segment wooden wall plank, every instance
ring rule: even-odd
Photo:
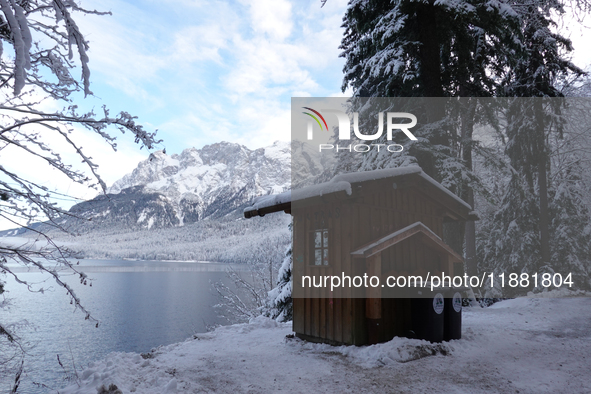
[[[302,298],[293,298],[293,331],[302,334],[306,334],[305,327],[305,300]]]
[[[294,218],[293,239],[293,243],[294,247],[292,256],[294,267],[298,268],[298,272],[304,273],[303,269],[307,263],[306,250],[307,250],[306,233],[308,224],[304,213],[300,215],[298,212],[298,217]],[[306,326],[307,314],[306,304],[304,298],[294,298],[293,321],[293,328],[296,333],[307,334]],[[300,297],[304,296],[305,297],[308,292],[304,290],[303,294],[297,293]]]
[[[313,297],[311,301],[311,336],[315,337],[319,337],[320,329],[319,299],[317,297]]]
[[[334,239],[333,247],[331,253],[334,253],[335,269],[335,275],[342,271],[343,267],[342,258],[342,227],[343,225],[341,213],[342,205],[335,206],[335,215],[334,222],[335,224],[333,240]],[[343,339],[341,333],[339,332],[341,324],[340,320],[341,316],[340,312],[336,307],[334,299],[341,296],[341,288],[337,288],[332,294],[333,303],[332,306],[330,326],[331,326],[331,335],[334,340],[339,342]]]
[[[309,336],[312,336],[312,316],[311,309],[312,299],[308,297],[306,298],[305,299],[305,309],[304,307],[305,313],[304,323],[305,325],[305,334]]]
[[[334,316],[334,320],[333,324],[334,330],[333,337],[335,341],[339,342],[343,342],[343,332],[342,334],[343,322],[342,320],[343,316],[343,307],[342,298],[334,298],[333,301]]]
[[[318,306],[319,312],[318,310],[319,318],[319,325],[318,336],[321,338],[328,338],[326,327],[326,317],[327,313],[326,309],[327,305],[327,298],[325,298],[323,293],[323,297],[318,299]]]
[[[366,289],[367,302],[366,300],[366,317],[372,319],[379,319],[382,317],[381,310],[382,305],[381,300],[382,293],[381,291],[381,287],[371,287],[371,286]],[[379,253],[366,259],[366,272],[369,277],[381,275],[381,253]]]
[[[341,250],[341,256],[343,267],[343,272],[351,276],[352,272],[352,263],[350,253],[355,245],[353,245],[353,236],[354,232],[353,227],[358,227],[356,219],[358,208],[356,204],[343,209],[343,223],[341,237],[342,241]],[[342,341],[345,343],[352,344],[352,317],[351,288],[343,288],[342,293],[344,299],[341,302],[341,312],[342,322],[341,333]]]

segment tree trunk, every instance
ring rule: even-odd
[[[539,226],[541,253],[542,265],[546,265],[550,262],[549,229],[548,194],[547,175],[548,151],[546,142],[545,119],[545,112],[543,106],[543,99],[536,97],[533,102],[534,109],[535,125],[536,130],[534,130],[538,139],[538,147],[539,153],[537,166],[539,201]]]
[[[461,114],[461,124],[462,128],[461,143],[461,147],[462,157],[468,170],[473,171],[472,151],[474,124],[474,119],[478,103],[478,99],[474,98],[469,98],[467,108],[463,108]],[[475,221],[467,221],[465,224],[464,240],[465,244],[465,261],[466,273],[472,276],[477,274],[476,247]],[[462,198],[474,209],[474,193],[472,188],[467,186],[462,194]]]
[[[433,5],[435,0],[427,0],[429,1],[417,3],[416,10],[416,16],[418,25],[420,26],[418,35],[419,43],[419,49],[420,85],[422,88],[421,96],[429,98],[434,97],[443,97],[443,91],[441,73],[441,57],[437,18],[437,7]],[[433,155],[426,152],[417,151],[413,153],[424,172],[435,179],[440,181],[438,173],[437,164]],[[428,109],[425,113],[424,123],[429,124],[440,122],[445,118],[445,107],[439,103],[433,106],[429,99],[427,101]],[[449,146],[449,141],[444,130],[438,129],[429,138],[429,142],[433,145],[440,145]]]
[[[476,256],[476,240],[475,221],[467,221],[465,225],[465,261],[466,273],[471,276],[478,275],[478,270]],[[474,208],[474,203],[473,192],[471,188],[468,192],[469,192],[469,197],[467,202]]]
[[[439,39],[436,14],[437,10],[434,4],[434,0],[429,0],[428,3],[421,4],[417,9],[417,21],[420,27],[419,33],[420,45],[421,72],[423,81],[422,85],[424,90],[423,97],[443,97],[443,91],[441,77],[441,63]]]
[[[539,228],[540,232],[541,254],[543,266],[550,262],[549,229],[548,195],[546,163],[543,159],[538,165],[538,175],[539,197],[540,209]]]

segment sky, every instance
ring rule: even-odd
[[[157,137],[163,140],[158,149],[166,148],[168,154],[180,153],[184,149],[224,141],[240,143],[252,149],[270,145],[277,140],[290,141],[290,97],[321,97],[348,96],[350,92],[341,92],[343,60],[338,49],[343,33],[341,25],[348,0],[327,0],[325,7],[317,0],[86,0],[81,3],[87,8],[112,13],[104,16],[74,14],[74,18],[90,45],[91,89],[95,95],[76,101],[84,109],[100,109],[103,104],[110,108],[112,115],[122,110],[131,113],[149,131],[158,130]],[[138,162],[147,158],[150,153],[134,144],[129,134],[118,137],[118,151],[114,152],[99,136],[77,131],[75,137],[99,166],[99,171],[108,186],[136,167]],[[92,198],[99,192],[74,183],[39,163],[32,161],[18,171],[54,190],[82,199]],[[563,31],[571,27],[570,35],[575,45],[575,63],[582,67],[591,64],[591,51],[588,47],[589,29],[573,28],[574,22],[557,27]],[[75,166],[80,165],[74,153],[65,149],[64,158]],[[65,208],[77,201],[73,199],[61,202]],[[4,151],[4,158],[9,159],[10,152]],[[15,159],[6,162],[23,162]]]
[[[347,0],[331,0],[322,8],[319,0],[299,1],[276,0],[224,1],[154,1],[150,0],[118,1],[107,0],[89,4],[99,9],[112,11],[112,16],[87,16],[79,19],[89,41],[93,92],[112,108],[124,109],[135,115],[148,127],[157,129],[169,153],[179,153],[187,147],[198,147],[223,140],[239,143],[254,148],[271,145],[274,140],[290,140],[290,100],[292,96],[326,96],[341,95],[343,59],[339,58],[342,20]]]
[[[112,12],[111,16],[78,16],[77,20],[90,44],[91,88],[97,98],[84,100],[98,108],[103,102],[114,111],[124,110],[134,114],[147,129],[156,129],[168,153],[179,153],[184,149],[224,141],[240,143],[252,149],[270,145],[277,140],[290,141],[290,97],[324,97],[341,96],[343,59],[338,48],[343,35],[342,20],[348,0],[329,0],[323,8],[319,0],[129,0],[84,1],[88,8]],[[576,61],[582,68],[591,63],[591,51],[581,35],[580,28],[569,33],[575,42]],[[121,170],[131,170],[125,163],[114,180],[108,170],[108,185],[122,176]],[[125,146],[126,154],[135,159],[138,152]],[[568,23],[559,27],[563,30],[576,24]]]
[[[239,143],[253,149],[271,145],[276,140],[290,140],[290,102],[292,96],[341,96],[343,59],[339,57],[342,32],[341,24],[348,0],[330,0],[323,8],[319,0],[294,1],[282,0],[83,0],[82,5],[87,9],[110,12],[112,15],[72,14],[89,44],[92,96],[77,95],[75,102],[83,110],[95,110],[98,114],[105,104],[113,115],[124,110],[137,117],[137,121],[148,131],[158,130],[157,137],[163,141],[156,149],[166,148],[168,154],[181,153],[183,149],[224,141]],[[72,136],[99,167],[99,173],[108,186],[128,173],[149,156],[149,152],[135,144],[131,135],[122,135],[116,130],[118,149],[116,153],[98,135],[76,128]],[[39,160],[22,158],[22,151],[6,149],[2,152],[4,164],[28,179],[72,197],[57,202],[66,209],[77,202],[95,197],[100,191],[73,182]],[[51,141],[52,146],[60,151],[65,162],[77,168],[83,167],[73,150],[58,141]],[[64,103],[44,103],[44,109],[50,112],[62,108]],[[10,223],[0,223],[0,229],[15,227]],[[78,66],[72,73],[77,77],[81,72]]]

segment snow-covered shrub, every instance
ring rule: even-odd
[[[291,239],[287,232],[277,232],[270,236],[258,240],[243,251],[241,258],[246,261],[242,270],[228,269],[228,278],[233,285],[229,286],[221,282],[214,283],[213,287],[221,299],[216,306],[221,316],[234,323],[250,321],[258,316],[262,315],[275,317],[269,300],[269,293],[273,288],[277,271],[282,276],[282,271],[280,267],[286,245],[290,243]],[[291,288],[288,293],[291,294]]]

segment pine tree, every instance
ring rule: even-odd
[[[552,256],[558,256],[556,247],[561,248],[555,241],[558,219],[555,215],[571,204],[567,200],[573,195],[569,193],[558,193],[560,197],[551,203],[557,185],[550,184],[552,171],[550,138],[553,133],[562,136],[564,129],[562,115],[565,105],[560,88],[563,80],[584,73],[566,58],[565,54],[573,49],[570,40],[551,30],[556,14],[564,13],[563,3],[557,0],[547,1],[518,0],[511,3],[520,17],[520,38],[523,50],[505,77],[504,95],[520,98],[510,100],[507,112],[506,154],[514,171],[509,190],[491,226],[491,237],[483,242],[488,251],[482,254],[485,262],[490,262],[493,255],[506,264],[505,270],[521,273],[542,272],[557,263]],[[529,243],[527,247],[515,241],[515,237]],[[564,204],[562,209],[556,204]],[[525,208],[528,215],[523,215]],[[569,232],[562,228],[562,233]],[[518,228],[519,232],[511,231]]]
[[[505,2],[493,0],[474,0],[459,2],[449,2],[398,0],[387,2],[375,0],[351,0],[344,18],[345,35],[341,43],[342,55],[346,61],[344,69],[343,91],[350,86],[358,97],[423,97],[492,96],[498,88],[495,79],[503,73],[515,45],[512,34],[518,27],[517,14]]]
[[[588,132],[591,121],[591,102],[586,98],[570,98],[564,116],[568,125],[562,135],[555,133],[549,141],[552,150],[551,161],[552,175],[549,199],[550,235],[550,246],[551,256],[547,271],[554,271],[566,275],[571,272],[576,288],[591,289],[590,275],[591,271],[591,214],[589,196],[591,191],[586,176],[585,168],[588,157],[586,147],[590,146],[591,142]]]
[[[289,321],[293,319],[293,314],[292,287],[291,278],[293,265],[292,260],[292,247],[290,246],[286,251],[284,259],[278,273],[278,277],[277,286],[270,291],[269,292],[268,304],[269,306],[266,314],[270,317],[280,322]]]
[[[553,153],[552,160],[554,171],[553,181],[549,190],[549,232],[551,236],[549,242],[550,258],[547,262],[543,260],[539,224],[540,211],[537,187],[531,187],[526,177],[514,171],[501,204],[492,218],[484,218],[482,228],[478,235],[478,253],[481,271],[501,273],[533,274],[558,273],[565,279],[570,272],[576,289],[591,289],[589,277],[591,270],[591,213],[589,209],[589,202],[585,198],[589,191],[582,179],[581,157],[575,157],[580,152],[575,149],[559,152],[555,145],[559,142],[568,145],[587,143],[572,136],[566,135],[561,139],[557,136],[551,144]],[[531,281],[527,289],[498,289],[488,296],[509,296],[516,295],[530,289],[538,291],[545,289],[539,281],[536,289]],[[568,163],[560,167],[558,162]]]
[[[543,271],[551,273],[556,272],[562,274],[563,279],[570,273],[575,283],[574,287],[587,290],[591,289],[591,228],[590,211],[584,200],[584,190],[579,173],[570,171],[566,178],[561,180],[552,196],[549,209],[551,218],[550,229],[552,234],[550,247],[552,255],[548,265],[543,267]]]
[[[344,19],[345,36],[341,46],[345,60],[343,90],[351,86],[356,97],[488,97],[497,95],[507,67],[521,49],[519,41],[514,38],[520,27],[517,13],[506,2],[494,0],[476,0],[452,2],[398,0],[390,2],[367,0],[351,1]],[[472,137],[478,114],[479,102],[464,100],[454,109],[451,101],[424,100],[407,101],[405,111],[420,115],[424,123],[415,130],[418,140],[405,142],[403,152],[396,155],[383,151],[371,151],[359,159],[356,167],[347,156],[346,162],[340,161],[337,171],[354,168],[363,170],[419,164],[425,172],[474,206],[473,189],[483,190],[478,179],[472,171],[472,154],[475,143]],[[452,224],[447,227],[446,241],[458,252],[462,253],[464,229],[461,224]],[[466,234],[469,263],[475,266],[474,223]],[[369,117],[360,112],[359,118],[369,119],[361,126],[365,129],[375,127]],[[386,111],[391,108],[379,108]]]
[[[540,240],[538,236],[538,224],[536,219],[539,215],[539,207],[536,203],[525,180],[518,175],[514,175],[510,182],[500,207],[495,213],[492,220],[484,222],[478,234],[478,259],[481,263],[479,269],[484,272],[503,273],[507,276],[511,273],[519,273],[523,272],[532,273],[537,272],[541,258],[540,253]],[[494,294],[482,294],[487,297],[509,296],[517,294],[521,289],[512,289],[508,287],[503,288],[497,287]]]
[[[573,51],[572,42],[559,34],[552,32],[551,27],[554,23],[551,18],[552,12],[564,13],[563,3],[557,0],[545,1],[531,1],[517,1],[515,7],[519,11],[522,28],[522,38],[525,45],[525,55],[508,76],[510,82],[506,88],[508,95],[519,97],[558,97],[563,96],[557,86],[561,78],[566,78],[570,73],[580,75],[584,73],[564,57],[563,52]],[[542,100],[534,100],[526,104],[527,116],[531,126],[508,129],[509,142],[507,148],[507,153],[511,159],[514,167],[523,173],[531,187],[537,182],[539,206],[539,224],[541,252],[542,261],[547,264],[550,259],[550,248],[548,198],[548,182],[549,154],[547,144],[549,127]],[[552,112],[560,114],[560,105],[551,108]]]
[[[513,37],[520,29],[516,12],[504,2],[495,0],[473,0],[461,2],[448,2],[399,0],[388,2],[373,0],[351,0],[344,18],[345,35],[341,43],[342,55],[346,59],[342,89],[351,87],[355,97],[488,97],[497,94],[508,65],[521,47]],[[401,155],[394,156],[387,153],[370,151],[357,165],[362,170],[418,164],[432,177],[460,193],[466,179],[475,181],[464,159],[471,154],[471,132],[468,127],[461,131],[458,120],[451,117],[443,102],[438,105],[415,105],[414,110],[423,114],[424,126],[417,131],[418,140],[403,144],[405,148]],[[359,125],[365,129],[371,128],[371,121],[361,113],[359,117],[370,123]]]
[[[485,97],[492,96],[541,98],[533,101],[513,101],[506,113],[508,125],[502,136],[507,142],[505,153],[512,169],[508,190],[492,223],[483,223],[483,245],[477,253],[488,267],[496,266],[493,257],[502,265],[518,270],[547,268],[556,251],[551,235],[556,229],[558,204],[568,211],[568,202],[576,193],[562,193],[560,199],[553,199],[558,186],[550,184],[552,171],[549,135],[561,132],[562,103],[557,100],[544,101],[543,97],[558,98],[566,81],[583,73],[565,57],[572,48],[570,41],[552,29],[556,19],[565,12],[566,0],[517,0],[448,2],[399,0],[384,2],[373,0],[351,0],[344,21],[345,34],[341,46],[345,60],[343,91],[350,86],[355,97]],[[337,171],[365,170],[418,164],[431,176],[473,205],[473,189],[481,184],[472,171],[472,153],[475,148],[483,151],[471,137],[483,108],[476,100],[459,101],[461,108],[428,105],[419,101],[402,111],[422,113],[426,122],[413,130],[419,141],[404,142],[404,152],[397,156],[373,150],[354,161],[349,157],[339,163]],[[352,111],[359,111],[360,128],[375,128],[376,121],[361,113],[363,107],[352,99]],[[567,2],[577,10],[589,11],[591,3],[585,0]],[[466,245],[467,258],[474,260],[474,236]],[[458,236],[446,239],[457,251],[462,245]],[[527,246],[516,239],[527,240]],[[377,109],[386,111],[395,106]]]

